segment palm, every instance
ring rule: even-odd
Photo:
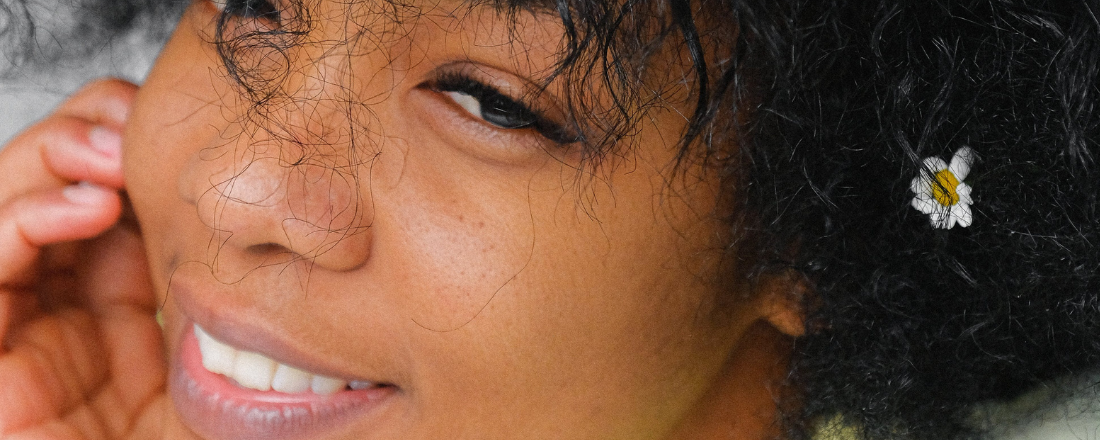
[[[0,439],[154,439],[162,436],[162,417],[169,413],[163,391],[166,375],[160,331],[153,317],[156,307],[141,242],[131,221],[119,221],[122,211],[121,131],[126,122],[137,86],[116,79],[91,83],[58,107],[52,115],[26,129],[0,150],[0,378]]]
[[[95,240],[66,248],[45,248],[36,274],[25,274],[26,282],[0,289],[0,316],[12,317],[5,339],[5,351],[0,357],[0,431],[4,438],[63,439],[154,438],[166,401],[164,394],[165,369],[159,328],[153,317],[156,305],[150,288],[142,251],[136,234],[122,227],[117,227]]]

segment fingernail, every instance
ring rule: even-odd
[[[99,205],[106,201],[108,190],[102,187],[86,182],[81,182],[77,184],[68,186],[63,189],[63,196],[72,203],[80,205]]]
[[[121,154],[121,135],[116,131],[103,126],[96,126],[90,130],[88,137],[91,147],[98,152],[109,158],[118,158]]]

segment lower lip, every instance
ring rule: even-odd
[[[370,412],[376,412],[394,391],[393,387],[380,387],[361,390],[342,391],[332,395],[294,394],[247,389],[231,384],[226,377],[209,372],[203,367],[197,340],[190,324],[182,339],[178,357],[172,368],[170,393],[177,410],[185,423],[203,438],[232,440],[275,439],[287,440],[318,436],[323,431],[333,431]]]

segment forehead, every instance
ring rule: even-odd
[[[259,37],[284,48],[309,47],[322,49],[329,55],[358,55],[379,54],[390,58],[383,64],[394,70],[405,71],[411,64],[440,62],[445,59],[461,59],[504,68],[535,81],[551,73],[554,65],[568,57],[570,32],[553,0],[398,0],[373,1],[348,0],[288,0],[290,8],[282,10],[283,27]],[[254,48],[253,33],[233,34],[225,33],[230,47]],[[334,47],[356,48],[349,52]]]
[[[322,28],[342,27],[345,35],[366,34],[385,37],[391,41],[400,36],[416,38],[425,36],[417,34],[415,29],[431,27],[450,33],[475,31],[478,35],[503,34],[516,42],[545,40],[548,36],[560,39],[572,22],[568,5],[563,4],[560,10],[555,0],[349,0],[283,0],[283,3],[271,0],[279,11],[280,27],[272,32],[251,30],[234,36],[274,35],[286,42],[308,40]]]
[[[273,0],[277,10],[286,6],[300,6],[307,10],[339,8],[348,11],[369,11],[397,18],[429,12],[442,13],[450,13],[460,17],[473,13],[478,14],[493,12],[502,16],[518,16],[523,15],[536,16],[544,20],[561,21],[563,13],[567,14],[572,9],[566,0],[381,0],[283,0],[287,3],[281,4]],[[371,18],[364,16],[349,15],[344,17],[351,21]]]

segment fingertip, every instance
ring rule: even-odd
[[[65,199],[77,205],[92,206],[103,206],[110,203],[112,197],[118,197],[111,191],[88,182],[81,182],[77,184],[67,186],[62,189],[62,194]]]
[[[60,242],[92,238],[104,232],[117,221],[121,213],[121,201],[117,191],[90,183],[83,182],[78,184],[67,186],[59,190],[52,190],[13,201],[5,215],[11,215],[22,235],[29,244],[37,247]]]
[[[121,156],[121,151],[122,137],[120,132],[102,125],[96,125],[88,132],[88,141],[93,150],[106,158],[118,160]]]
[[[122,172],[121,147],[122,139],[120,131],[110,126],[96,124],[77,118],[55,118],[52,123],[53,130],[43,133],[41,141],[42,161],[46,163],[49,170],[56,176],[68,181],[90,181],[113,188],[120,189],[124,183]]]

